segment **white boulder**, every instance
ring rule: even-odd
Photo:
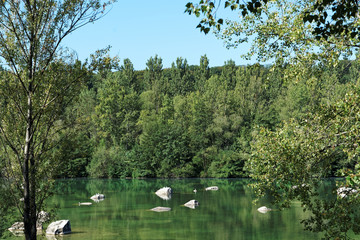
[[[24,223],[22,222],[16,222],[9,228],[7,229],[14,234],[16,236],[23,235],[24,233]]]
[[[156,191],[156,194],[161,195],[168,195],[172,194],[172,189],[169,187],[163,187]]]
[[[58,235],[67,234],[71,233],[71,228],[70,221],[68,220],[58,220],[60,221],[53,222],[49,225],[46,231],[46,234],[54,235]]]
[[[100,194],[98,193],[94,195],[90,198],[93,199],[104,199],[105,197],[105,195],[104,194]]]
[[[205,188],[206,191],[215,191],[219,190],[218,186],[213,186]]]
[[[98,193],[94,195],[89,199],[91,199],[96,202],[97,202],[101,201],[105,199],[105,195],[104,194],[100,194]]]
[[[261,213],[267,213],[267,212],[272,210],[272,209],[265,207],[267,206],[263,206],[257,209],[257,211],[259,211]]]
[[[172,189],[169,187],[164,187],[160,189],[155,192],[155,194],[164,200],[168,200],[171,199]]]
[[[196,200],[191,200],[189,201],[183,205],[189,208],[195,209],[195,206],[196,208],[199,204],[200,203]]]
[[[41,233],[42,229],[43,229],[42,224],[47,221],[49,221],[50,218],[48,213],[44,211],[40,211],[38,214],[37,218],[38,218],[36,225],[37,232],[40,233]],[[24,233],[24,223],[22,222],[15,222],[8,230],[17,236],[18,235],[23,235]]]
[[[151,209],[149,210],[153,211],[158,212],[164,212],[169,211],[172,209],[168,207],[163,207],[159,206]]]
[[[93,204],[90,202],[79,202],[79,206],[83,206],[82,205],[84,206],[88,206]]]
[[[7,229],[14,234],[16,236],[20,236],[24,234],[24,223],[22,222],[16,222],[9,228]],[[42,223],[37,222],[36,227],[38,233],[40,233],[42,230]]]

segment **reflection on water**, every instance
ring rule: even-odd
[[[233,239],[255,240],[264,239],[270,240],[289,239],[295,240],[304,239],[320,239],[319,235],[304,231],[300,222],[306,215],[296,201],[292,208],[280,212],[275,209],[264,214],[257,211],[260,206],[274,207],[263,201],[256,206],[252,204],[252,192],[247,186],[249,179],[188,179],[168,180],[158,179],[136,180],[95,180],[75,179],[57,181],[57,194],[48,201],[50,207],[59,203],[58,219],[70,219],[73,233],[60,238],[65,240],[100,239],[106,240],[125,239],[142,239],[146,240],[153,239],[222,239],[226,240]],[[154,192],[166,185],[172,188],[171,200],[164,200],[158,197]],[[96,193],[102,193],[107,197],[102,201],[87,206],[83,205],[79,206],[78,202],[86,202]],[[184,204],[195,199],[199,204],[193,208],[184,207]],[[169,211],[155,212],[150,210],[158,206],[172,209]],[[205,191],[207,186],[218,186],[218,191]]]

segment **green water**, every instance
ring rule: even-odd
[[[257,208],[268,203],[263,202],[255,207],[252,203],[252,192],[247,186],[250,180],[242,179],[192,179],[170,180],[149,179],[143,180],[77,180],[57,180],[57,194],[49,200],[49,206],[59,205],[58,219],[69,219],[71,223],[72,233],[59,238],[64,240],[101,239],[107,240],[124,239],[184,239],[188,240],[197,239],[203,240],[214,239],[224,240],[235,239],[254,240],[262,239],[271,240],[290,239],[294,240],[307,239],[320,239],[319,235],[304,231],[299,221],[306,216],[296,202],[291,209],[281,211],[273,211],[263,214],[258,212]],[[158,197],[154,192],[163,186],[169,186],[174,190],[170,200],[164,200]],[[192,210],[182,205],[193,198],[199,202],[199,206]],[[103,201],[96,203],[89,198],[96,193],[103,193],[107,197]],[[166,212],[155,212],[148,210],[157,206],[170,207],[172,211]],[[218,185],[219,191],[204,191],[205,187]],[[91,206],[79,206],[78,202],[92,202]],[[197,193],[193,193],[193,189],[197,189]]]

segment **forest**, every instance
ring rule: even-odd
[[[71,100],[55,107],[62,112],[54,124],[60,131],[50,135],[54,144],[46,155],[52,164],[49,169],[54,178],[187,178],[191,177],[212,178],[229,178],[250,177],[256,179],[264,175],[271,178],[278,184],[285,183],[280,189],[313,180],[314,174],[321,178],[350,174],[358,169],[356,153],[353,157],[348,156],[343,147],[331,145],[331,154],[326,154],[323,139],[300,132],[300,137],[295,137],[299,128],[308,127],[304,122],[313,122],[312,127],[318,128],[322,124],[315,121],[319,115],[327,117],[326,123],[332,119],[329,112],[347,102],[349,93],[358,91],[358,81],[360,74],[360,63],[358,59],[339,61],[336,67],[326,64],[298,66],[290,65],[259,65],[237,66],[233,60],[226,61],[223,66],[209,67],[210,60],[205,55],[200,58],[199,65],[188,65],[187,60],[180,57],[174,61],[171,68],[163,68],[161,57],[155,56],[148,59],[145,70],[135,71],[130,59],[124,59],[121,63],[117,58],[105,57],[98,63],[95,71],[85,71],[80,80],[78,87],[72,90],[73,95]],[[0,233],[4,233],[6,227],[18,219],[12,201],[5,201],[0,210],[5,223],[1,225]],[[74,73],[84,71],[82,63],[76,62],[71,67],[64,63],[59,69],[71,69]],[[310,144],[303,146],[307,139],[316,139],[320,139],[320,149],[309,148]],[[300,164],[316,163],[319,157],[324,164],[320,166],[314,164],[313,169]],[[4,187],[0,193],[1,199],[5,199],[11,189]],[[291,178],[286,175],[293,171],[303,171],[306,167],[307,173],[301,172]],[[291,201],[295,195],[291,195],[292,187],[286,200]],[[354,101],[358,101],[359,93],[353,95]],[[288,75],[295,70],[302,73],[294,75]],[[360,109],[355,109],[353,114],[358,115]],[[275,189],[272,195],[279,198]],[[350,101],[350,107],[358,106]],[[337,219],[340,213],[331,215]],[[319,130],[309,129],[314,134]],[[320,157],[315,156],[314,152],[319,152]],[[263,181],[259,181],[261,191]],[[3,105],[7,98],[2,98]],[[357,142],[350,138],[350,143]],[[317,230],[311,226],[312,232]],[[309,219],[309,224],[315,223]],[[335,141],[335,137],[328,137]],[[347,117],[353,116],[345,113]],[[311,155],[306,159],[306,154]],[[327,132],[323,130],[319,134]]]
[[[142,71],[135,71],[129,59],[102,67],[96,74],[88,75],[83,79],[83,85],[72,104],[66,107],[58,123],[66,125],[66,131],[55,137],[61,139],[52,151],[52,155],[57,161],[56,178],[90,177],[94,178],[157,177],[163,178],[200,177],[247,177],[256,135],[261,127],[274,130],[290,119],[302,119],[326,106],[335,104],[344,97],[357,82],[360,72],[359,60],[343,60],[334,68],[326,66],[310,66],[302,76],[285,76],[288,66],[279,67],[258,65],[238,66],[231,59],[219,67],[209,67],[210,60],[205,56],[200,57],[200,65],[190,67],[185,59],[178,57],[171,68],[163,69],[161,57],[155,56],[146,61],[147,68]],[[340,176],[343,169],[354,168],[353,164],[340,154],[332,164],[327,176]]]

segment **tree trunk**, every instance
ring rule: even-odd
[[[23,214],[24,228],[25,240],[36,240],[36,215],[35,192],[35,187],[34,162],[32,150],[33,150],[32,141],[33,122],[32,115],[32,97],[31,84],[30,84],[28,96],[28,105],[26,134],[25,138],[24,155],[23,169],[24,191],[24,210]]]

